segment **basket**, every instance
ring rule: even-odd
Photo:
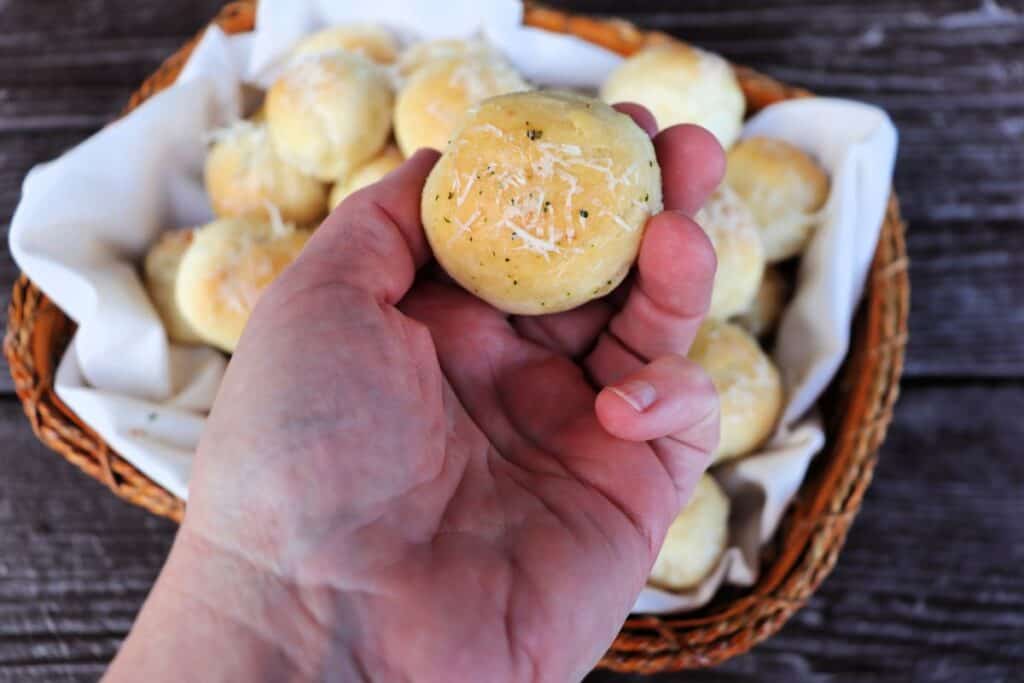
[[[906,346],[909,303],[908,264],[898,203],[894,195],[890,200],[845,364],[824,401],[828,438],[825,450],[818,455],[765,559],[762,576],[752,589],[723,589],[709,606],[681,616],[631,616],[598,666],[620,672],[649,673],[710,666],[744,652],[781,628],[831,571],[872,476],[878,450],[891,419]],[[26,414],[39,439],[125,500],[180,522],[185,503],[154,483],[118,455],[55,395],[53,375],[76,326],[22,274],[14,285],[3,349]],[[524,23],[555,32],[570,33],[626,56],[651,43],[674,40],[666,34],[641,31],[628,22],[571,15],[528,3]],[[807,91],[790,87],[749,69],[735,67],[752,113],[781,100],[808,96]],[[170,57],[131,97],[126,113],[175,81],[199,37]],[[246,0],[226,5],[214,21],[228,34],[251,31],[255,21],[255,0]]]

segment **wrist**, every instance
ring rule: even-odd
[[[107,680],[244,680],[248,681],[365,680],[363,667],[347,641],[353,630],[340,621],[348,618],[337,610],[312,610],[291,582],[241,555],[229,552],[183,525],[166,564],[135,625],[109,671]],[[325,623],[317,614],[330,613],[333,623]]]

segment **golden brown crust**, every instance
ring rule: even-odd
[[[398,95],[394,116],[396,141],[403,154],[408,157],[422,147],[443,150],[460,122],[472,106],[489,97],[528,89],[526,82],[504,61],[475,54],[465,56],[431,61],[413,73]]]
[[[575,94],[537,91],[491,98],[472,111],[427,180],[422,201],[424,228],[438,261],[460,285],[501,310],[518,314],[541,314],[567,310],[611,291],[626,275],[635,258],[647,219],[662,209],[660,172],[650,138],[627,116],[596,100]]]
[[[747,309],[756,295],[765,267],[765,257],[758,226],[751,212],[731,188],[723,184],[712,196],[694,219],[708,234],[716,253],[718,262],[709,314],[714,319],[727,319]]]
[[[277,209],[284,220],[303,224],[315,222],[323,218],[327,209],[327,186],[286,163],[278,156],[271,142],[266,125],[241,120],[224,131],[219,132],[206,160],[204,175],[206,189],[215,214],[220,217],[267,219],[272,206]]]
[[[175,288],[182,258],[193,241],[193,229],[174,230],[163,233],[160,237],[150,248],[144,260],[144,280],[147,291],[163,323],[166,332],[170,341],[183,344],[201,344],[203,340],[187,321],[178,307],[175,296]]]
[[[398,148],[393,145],[389,145],[377,156],[363,164],[354,170],[344,179],[336,183],[330,192],[329,205],[332,210],[351,194],[380,180],[403,163],[404,158]]]
[[[266,98],[266,115],[271,138],[278,155],[289,164],[324,182],[332,182],[379,152],[390,134],[393,99],[390,82],[380,67],[357,55],[336,52],[312,57],[299,57],[271,87]]]
[[[768,262],[775,263],[800,254],[805,248],[822,220],[820,213],[829,195],[830,181],[826,171],[806,153],[794,146],[783,141],[764,137],[752,137],[742,141],[730,150],[728,155],[726,181],[747,203],[759,224]]]
[[[699,481],[690,501],[669,527],[662,547],[651,570],[649,582],[658,587],[673,591],[682,591],[694,588],[714,569],[726,548],[728,536],[728,524],[731,502],[711,475],[704,474]]]
[[[298,255],[310,236],[309,231],[292,229],[288,226],[262,221],[229,219],[217,221],[197,230],[194,240],[182,259],[175,294],[177,303],[184,317],[205,341],[227,352],[233,351],[261,294]]]
[[[601,88],[601,98],[610,103],[635,102],[646,107],[654,116],[661,130],[683,122],[703,126],[715,135],[724,148],[728,148],[739,137],[746,107],[745,98],[731,66],[719,56],[682,43],[672,42],[646,48],[627,59],[610,74]]]
[[[784,395],[780,372],[750,334],[738,326],[731,323],[708,320],[702,326],[688,356],[709,374],[719,394],[721,417],[721,432],[719,445],[713,456],[713,464],[752,453],[769,439],[774,431],[783,408]]]

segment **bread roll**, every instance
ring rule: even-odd
[[[394,146],[387,146],[381,154],[365,163],[356,169],[343,180],[336,183],[331,191],[329,202],[331,209],[336,208],[349,195],[380,180],[403,163],[404,159],[400,151]]]
[[[268,219],[268,205],[275,207],[286,221],[301,223],[315,222],[325,215],[327,207],[327,189],[325,185],[281,160],[271,143],[266,126],[246,121],[239,121],[232,126],[215,134],[214,143],[205,163],[205,184],[214,212],[221,217]]]
[[[266,115],[271,139],[279,156],[300,170],[325,182],[331,182],[377,154],[386,143],[390,130],[393,97],[388,79],[380,67],[357,55],[340,52],[295,60],[269,90],[266,101]]]
[[[694,588],[714,569],[727,546],[730,501],[710,475],[705,474],[701,478],[689,503],[670,525],[664,542],[650,574],[650,582],[662,588],[679,591]]]
[[[712,132],[725,149],[733,144],[740,134],[746,106],[744,95],[731,66],[720,56],[681,43],[673,42],[644,49],[626,60],[611,73],[601,89],[601,98],[609,103],[634,102],[645,106],[655,117],[660,129],[683,123],[697,124]]]
[[[720,445],[713,455],[713,464],[749,454],[765,443],[773,433],[782,410],[784,397],[780,374],[771,360],[761,349],[754,338],[739,326],[729,323],[708,320],[702,326],[688,356],[709,374],[719,394],[721,417]]]
[[[765,267],[765,260],[758,228],[753,216],[740,198],[727,185],[722,185],[712,196],[694,219],[706,231],[714,247],[718,262],[709,314],[712,318],[727,319],[747,309],[756,295]]]
[[[782,141],[763,137],[751,137],[737,144],[728,154],[726,181],[746,202],[759,224],[768,262],[775,263],[797,255],[803,251],[821,221],[820,213],[828,198],[830,187],[829,176],[810,156],[794,146]]]
[[[295,229],[280,223],[239,219],[226,219],[211,223],[197,231],[193,242],[182,259],[176,287],[176,301],[186,321],[207,342],[229,353],[234,350],[251,313],[263,291],[298,255],[310,236],[310,231]]]
[[[175,286],[182,258],[193,239],[193,230],[172,230],[162,234],[156,243],[149,250],[144,261],[144,282],[150,297],[162,321],[169,340],[176,343],[187,344],[199,344],[203,341],[182,315],[175,298]]]
[[[790,296],[791,290],[790,284],[785,277],[777,267],[768,267],[765,271],[761,284],[755,297],[748,308],[733,321],[758,338],[763,338],[772,334],[775,330]]]
[[[395,135],[401,152],[408,157],[420,148],[427,147],[443,150],[458,124],[470,107],[489,97],[525,90],[529,87],[516,72],[504,62],[496,59],[478,59],[472,56],[430,62],[412,75],[399,94],[395,111]]]
[[[400,55],[396,65],[397,72],[400,77],[407,78],[424,66],[432,62],[467,57],[478,59],[500,59],[499,55],[486,43],[476,40],[442,39],[424,42],[413,45]]]
[[[393,64],[398,54],[398,45],[393,35],[379,26],[355,24],[329,28],[318,32],[301,41],[293,50],[293,56],[323,55],[338,52],[351,52],[383,65]]]
[[[660,170],[650,138],[627,116],[596,100],[575,94],[535,91],[490,98],[470,112],[426,182],[422,199],[422,213],[425,231],[438,261],[457,282],[498,309],[515,314],[542,314],[567,310],[611,291],[624,279],[636,257],[647,219],[662,209]]]

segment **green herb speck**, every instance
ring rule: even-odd
[[[582,209],[579,211],[579,215],[584,219],[589,217],[589,213],[586,209]]]

